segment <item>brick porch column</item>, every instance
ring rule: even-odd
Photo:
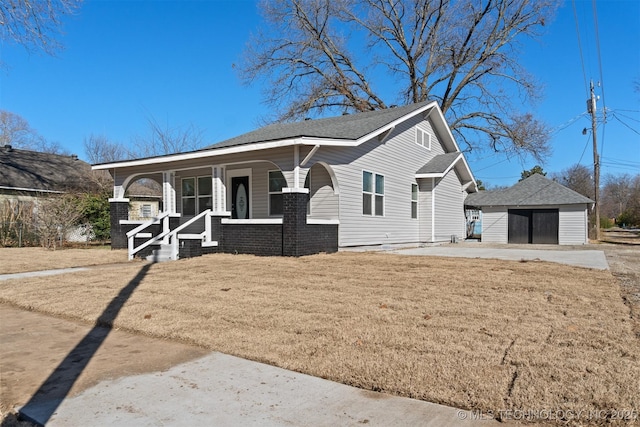
[[[308,194],[310,190],[303,188],[283,188],[283,212],[282,235],[282,256],[296,256],[307,255],[303,249],[305,234]]]
[[[123,198],[121,199],[109,199],[110,205],[110,226],[111,248],[114,249],[127,249],[128,245],[126,233],[127,230],[122,227],[119,220],[128,220],[129,199]]]

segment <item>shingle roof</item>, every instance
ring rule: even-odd
[[[504,190],[488,191],[482,191],[471,194],[465,200],[465,205],[478,207],[489,206],[532,206],[574,204],[590,204],[594,202],[590,199],[562,185],[539,174],[535,174],[527,178]]]
[[[2,146],[0,150],[0,187],[15,189],[27,189],[45,191],[66,191],[72,188],[84,187],[87,183],[87,177],[91,170],[90,165],[74,156],[62,155],[10,148],[10,146]]]
[[[405,106],[328,118],[289,123],[276,123],[235,137],[207,147],[206,149],[218,148],[262,142],[283,140],[302,137],[352,140],[356,140],[383,127],[388,124],[430,103],[428,101]]]
[[[453,152],[437,155],[428,162],[417,171],[416,174],[440,174],[445,172],[456,160],[461,154],[460,152]]]

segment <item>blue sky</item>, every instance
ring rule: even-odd
[[[132,138],[148,134],[147,118],[152,117],[160,123],[173,127],[193,125],[203,130],[205,143],[211,144],[254,129],[267,113],[258,84],[248,87],[241,85],[234,68],[251,33],[260,23],[256,2],[247,0],[157,1],[86,0],[77,15],[65,20],[63,43],[66,48],[55,57],[29,53],[19,46],[5,44],[0,46],[0,58],[9,68],[0,72],[0,108],[21,115],[44,137],[83,157],[83,139],[94,133],[127,144]],[[597,0],[597,17],[602,63],[599,67],[592,0],[575,0],[585,72],[582,65],[572,1],[566,2],[540,42],[526,42],[522,56],[523,65],[540,81],[544,97],[533,110],[555,130],[552,139],[553,153],[542,167],[549,172],[558,172],[578,162],[590,166],[593,160],[590,134],[582,135],[582,129],[592,127],[586,112],[587,89],[584,80],[600,81],[598,108],[611,110],[604,126],[599,122],[597,135],[602,158],[602,174],[640,173],[640,92],[634,91],[633,81],[640,81],[640,0]],[[534,160],[507,159],[503,154],[470,153],[468,159],[475,177],[493,186],[514,184],[519,178],[521,170],[535,166]]]

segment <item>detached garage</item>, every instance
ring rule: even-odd
[[[479,192],[470,194],[465,201],[466,208],[482,210],[481,242],[516,243],[576,245],[588,243],[588,209],[595,203],[590,199],[539,174],[535,174],[505,190]]]

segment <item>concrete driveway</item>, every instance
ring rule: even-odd
[[[578,248],[546,245],[537,245],[529,249],[521,246],[513,247],[506,247],[509,245],[491,245],[480,243],[462,243],[458,244],[447,244],[416,248],[396,250],[392,252],[399,254],[419,256],[433,256],[475,258],[486,258],[508,260],[545,261],[601,270],[608,270],[609,266],[604,251],[592,249],[588,246]]]

